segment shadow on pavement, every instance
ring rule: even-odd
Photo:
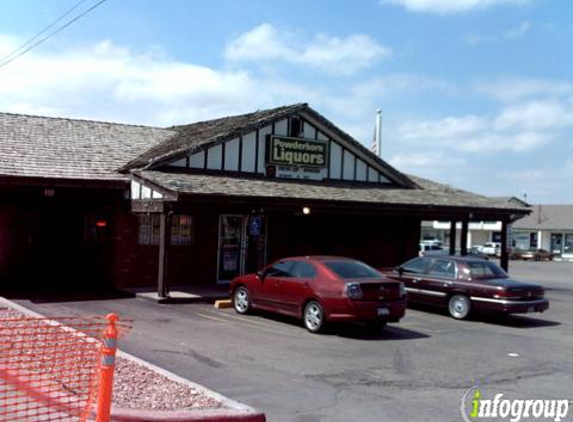
[[[483,323],[516,328],[535,328],[552,327],[561,325],[560,322],[519,315],[485,315],[478,319]]]
[[[393,323],[383,327],[373,327],[366,324],[355,323],[351,324],[340,324],[329,327],[327,334],[335,335],[344,338],[356,340],[381,341],[398,340],[412,340],[416,339],[429,338],[429,335],[408,329],[401,328],[398,323]]]
[[[487,324],[497,325],[516,328],[536,328],[549,327],[561,325],[560,322],[536,318],[532,316],[529,316],[513,314],[508,315],[502,314],[475,314],[470,315],[469,321],[480,322]],[[408,304],[408,308],[443,316],[443,317],[459,323],[463,324],[467,321],[456,321],[450,317],[448,313],[444,308],[418,304]]]
[[[100,300],[129,299],[135,297],[135,295],[124,291],[120,291],[112,289],[98,289],[79,291],[72,291],[65,289],[60,289],[42,290],[34,289],[33,293],[29,291],[12,290],[6,291],[0,290],[0,295],[11,300],[19,300],[24,299],[29,300],[33,303],[46,303],[69,302]]]
[[[399,323],[390,323],[384,327],[380,325],[373,326],[368,324],[358,323],[329,323],[321,334],[316,335],[335,336],[357,340],[410,340],[430,337],[428,335],[415,331],[399,327]],[[302,321],[293,317],[272,313],[260,310],[255,310],[251,313],[266,319],[300,328],[301,332],[306,332],[306,328],[304,328]]]

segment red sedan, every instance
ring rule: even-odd
[[[385,277],[378,271],[364,263],[353,259],[327,256],[313,256],[287,258],[279,260],[255,274],[249,274],[238,277],[231,282],[230,290],[236,312],[240,314],[246,314],[252,309],[260,309],[301,318],[309,331],[315,333],[321,331],[327,322],[352,321],[360,321],[382,326],[389,322],[397,322],[405,315],[406,299],[404,284]]]

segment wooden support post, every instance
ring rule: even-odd
[[[449,245],[449,254],[451,255],[455,255],[456,249],[456,220],[451,220],[450,223]]]
[[[501,230],[501,250],[500,265],[507,273],[509,270],[508,265],[509,261],[508,244],[507,239],[508,241],[508,225],[507,221],[503,220]]]
[[[468,237],[469,223],[467,219],[463,219],[461,223],[461,228],[460,249],[460,253],[463,257],[464,256],[468,254],[467,242],[468,244]]]
[[[160,228],[159,251],[158,287],[158,296],[161,298],[169,298],[169,282],[168,277],[169,257],[171,240],[172,212],[168,210],[164,210],[160,215]]]

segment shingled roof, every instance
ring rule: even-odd
[[[265,110],[261,110],[251,113],[227,117],[179,126],[174,126],[168,129],[178,132],[177,134],[145,152],[125,165],[119,170],[126,172],[137,168],[156,169],[167,163],[242,135],[284,119],[296,113],[307,116],[318,122],[324,127],[331,131],[375,162],[379,167],[385,170],[385,176],[399,184],[406,187],[415,187],[411,180],[371,152],[349,134],[343,131],[319,113],[314,110],[305,103],[299,103],[291,105]]]
[[[157,128],[95,121],[34,116],[4,113],[0,113],[0,176],[29,177],[41,178],[99,180],[126,180],[126,176],[117,172],[118,168],[150,148],[172,137],[175,131]]]
[[[132,173],[145,183],[147,181],[180,197],[197,195],[198,196],[252,198],[261,198],[328,201],[330,203],[342,202],[381,205],[428,206],[443,207],[468,207],[476,210],[481,209],[491,211],[499,210],[505,213],[511,211],[521,215],[528,213],[528,209],[508,204],[492,206],[490,198],[413,176],[409,176],[419,187],[415,189],[407,188],[394,188],[371,184],[351,184],[338,182],[322,183],[312,183],[308,181],[224,176],[215,175],[163,172],[147,170],[136,170]]]
[[[156,167],[200,149],[207,148],[213,145],[251,131],[279,120],[305,107],[307,104],[295,104],[266,110],[262,110],[251,113],[198,122],[186,125],[173,126],[167,129],[175,132],[176,136],[171,137],[144,152],[123,166],[119,171],[126,171],[137,168],[146,167]]]
[[[544,230],[567,231],[573,230],[573,205],[535,205],[531,207],[532,213],[528,216],[512,224],[514,229],[535,230]]]
[[[64,179],[125,181],[128,177],[121,174],[137,168],[156,169],[179,158],[287,118],[295,113],[306,115],[363,153],[384,170],[386,176],[401,186],[414,188],[415,184],[407,177],[370,152],[360,143],[303,102],[292,105],[168,128],[161,128],[85,120],[0,113],[0,176]]]

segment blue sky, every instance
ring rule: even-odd
[[[371,143],[376,109],[383,109],[383,158],[402,171],[491,196],[527,196],[528,202],[550,204],[573,203],[573,4],[567,0],[391,0],[257,1],[108,0],[75,24],[0,70],[0,111],[83,118],[159,126],[191,122],[304,101],[362,142]],[[79,0],[20,0],[0,2],[0,57],[4,57],[58,17]],[[78,12],[95,4],[97,0],[83,0]]]

